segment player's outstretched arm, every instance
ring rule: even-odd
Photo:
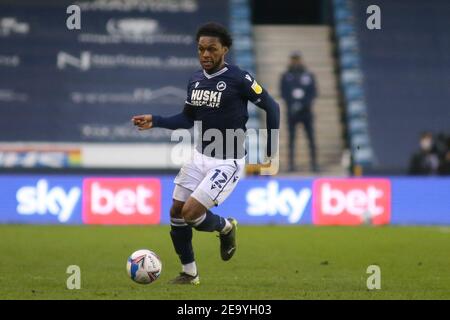
[[[135,126],[137,126],[139,130],[144,130],[156,127],[159,127],[174,130],[183,128],[187,129],[191,128],[194,124],[194,120],[190,115],[188,111],[189,106],[186,106],[184,110],[180,113],[173,116],[165,117],[150,114],[134,116],[132,120]]]
[[[149,129],[153,127],[153,117],[151,114],[147,114],[145,115],[137,115],[132,117],[133,124],[139,129],[137,130],[145,130]]]

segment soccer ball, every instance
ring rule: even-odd
[[[152,251],[145,249],[134,251],[128,259],[127,264],[127,268],[128,276],[134,281],[140,284],[149,284],[157,280],[161,273],[162,268],[162,264],[160,258]]]

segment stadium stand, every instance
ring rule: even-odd
[[[403,174],[407,171],[409,158],[417,147],[417,138],[422,131],[429,130],[436,134],[440,132],[449,132],[450,109],[448,103],[450,97],[449,84],[450,59],[448,54],[450,47],[450,39],[447,34],[450,27],[450,2],[437,0],[429,1],[412,0],[408,1],[393,1],[381,0],[376,3],[382,9],[381,14],[382,30],[369,30],[366,25],[367,15],[366,8],[373,3],[369,1],[334,0],[335,26],[339,47],[341,74],[341,84],[346,106],[346,117],[348,132],[354,163],[363,167],[365,173]]]
[[[289,54],[294,50],[301,50],[306,64],[316,77],[319,93],[314,105],[316,139],[317,143],[318,161],[321,172],[334,175],[341,175],[346,172],[341,165],[341,159],[343,150],[342,127],[340,119],[338,104],[338,96],[333,55],[333,44],[330,40],[330,28],[326,26],[302,26],[256,25],[254,35],[255,39],[257,74],[260,80],[274,96],[281,105],[280,156],[280,164],[282,172],[287,169],[288,160],[286,112],[284,103],[280,96],[279,87],[279,77],[286,70]],[[308,170],[309,166],[308,161],[309,157],[306,137],[303,130],[297,129],[297,145],[296,156],[301,174],[309,174]]]

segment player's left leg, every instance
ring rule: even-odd
[[[234,254],[236,250],[236,237],[237,221],[233,218],[224,218],[219,215],[215,214],[209,210],[201,203],[193,197],[190,197],[185,204],[182,211],[184,218],[187,223],[198,231],[211,232],[215,231],[219,232],[221,258],[225,261],[229,260]]]
[[[186,202],[182,209],[182,213],[183,217],[187,224],[199,231],[214,232],[212,231],[222,232],[222,231],[226,232],[230,230],[230,223],[224,218],[218,215],[213,213],[195,198],[191,196]]]
[[[226,219],[210,211],[209,209],[220,204],[229,196],[236,186],[238,181],[244,170],[244,160],[213,160],[213,167],[208,171],[205,177],[186,202],[183,207],[182,214],[186,222],[197,230],[209,232],[217,231],[220,235],[221,245],[221,256],[223,260],[229,260],[233,255],[236,249],[236,229],[237,221],[232,218]]]

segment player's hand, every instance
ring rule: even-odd
[[[152,115],[150,114],[146,114],[148,115],[141,115],[133,116],[132,120],[134,125],[138,127],[138,130],[145,130],[149,129],[153,127],[152,119]]]

